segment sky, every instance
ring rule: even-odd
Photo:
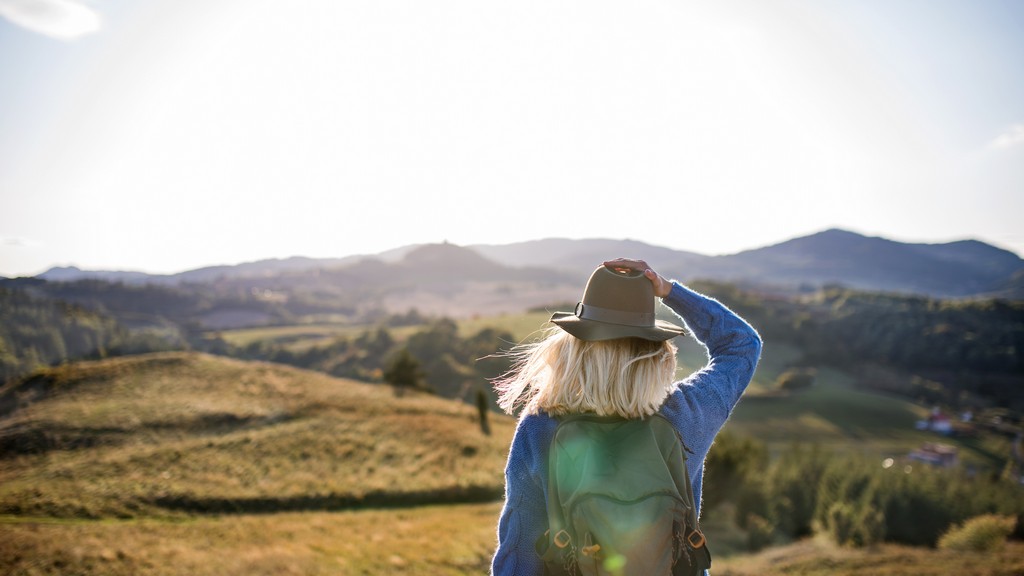
[[[331,257],[375,253],[414,243],[501,244],[552,237],[630,239],[709,255],[735,253],[836,227],[905,242],[935,243],[974,238],[1024,255],[1024,3],[1016,0],[589,0],[492,2],[477,0],[0,0],[0,276],[35,275],[55,265],[168,274],[205,266],[294,256]]]

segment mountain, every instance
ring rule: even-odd
[[[93,279],[130,284],[170,284],[210,282],[228,278],[252,278],[272,276],[291,272],[316,269],[338,267],[358,261],[365,257],[356,255],[337,258],[313,258],[297,256],[283,259],[267,259],[233,265],[222,265],[205,267],[174,274],[154,274],[130,271],[84,270],[74,266],[51,268],[35,277],[51,281],[66,282],[88,279]],[[398,256],[391,256],[392,261]]]
[[[359,256],[352,256],[341,258],[317,259],[297,256],[284,259],[268,259],[236,265],[226,265],[207,267],[167,276],[167,280],[172,283],[184,282],[189,283],[197,283],[214,281],[223,278],[246,278],[272,276],[295,271],[341,266],[357,260]]]
[[[657,246],[634,240],[549,238],[540,240],[504,245],[472,245],[471,248],[492,259],[509,266],[541,266],[577,272],[586,277],[604,260],[619,257],[633,257],[642,258],[657,269],[672,270],[686,270],[703,265],[714,259],[709,256]]]
[[[166,332],[169,326],[177,338],[190,326],[213,330],[299,322],[344,317],[353,321],[373,322],[390,314],[403,314],[415,309],[424,314],[458,317],[519,312],[530,308],[578,299],[580,277],[562,271],[538,267],[513,267],[500,264],[471,249],[446,243],[414,246],[388,252],[382,257],[351,257],[331,260],[291,259],[289,263],[268,260],[253,266],[221,270],[204,269],[178,274],[175,282],[156,276],[152,282],[125,282],[84,275],[72,276],[85,282],[21,278],[0,281],[0,287],[30,291],[34,296],[72,303],[109,314],[123,324]]]
[[[1020,270],[1016,272],[999,287],[997,293],[1007,298],[1012,299],[1024,300],[1024,270]]]
[[[442,284],[449,285],[454,281],[481,281],[512,280],[533,274],[539,278],[549,274],[549,271],[517,269],[500,264],[471,249],[447,243],[420,245],[409,250],[397,262],[388,262],[375,258],[367,258],[351,266],[340,268],[335,273],[355,274],[367,279],[378,275],[377,280],[397,284],[413,284],[418,286]],[[373,273],[366,267],[374,265]]]
[[[702,272],[714,279],[794,286],[802,284],[818,285],[835,284],[866,290],[924,294],[937,297],[960,297],[997,293],[1013,274],[1024,269],[1024,261],[1015,254],[978,241],[970,240],[939,244],[908,244],[837,229],[831,229],[812,235],[794,239],[771,246],[713,259]]]
[[[49,281],[60,282],[69,282],[84,279],[99,279],[112,282],[137,283],[151,282],[160,277],[142,272],[126,271],[93,270],[87,271],[74,266],[58,267],[49,269],[35,277]]]
[[[409,245],[375,255],[317,259],[301,257],[264,260],[236,265],[208,267],[172,275],[148,275],[136,272],[85,271],[72,267],[51,269],[38,277],[58,283],[88,278],[133,284],[214,284],[244,290],[294,291],[297,287],[323,295],[345,295],[351,305],[402,291],[430,290],[457,294],[469,284],[511,282],[506,291],[521,282],[579,286],[601,261],[620,256],[642,258],[667,275],[686,281],[710,279],[790,291],[834,284],[865,290],[920,294],[936,297],[1024,297],[1020,273],[1024,272],[1024,261],[1014,253],[972,239],[940,244],[903,243],[839,229],[833,229],[732,255],[710,256],[653,245],[635,240],[553,238],[501,245],[475,245],[464,247],[448,244]],[[444,308],[435,301],[431,308]],[[563,289],[557,298],[566,297]]]
[[[833,284],[864,290],[919,294],[937,297],[985,296],[1019,298],[1023,295],[1024,260],[1015,254],[975,240],[968,240],[939,244],[914,244],[867,236],[839,229],[832,229],[769,246],[722,256],[708,256],[654,246],[631,240],[590,239],[586,240],[551,239],[498,246],[482,245],[473,248],[507,265],[514,266],[528,262],[582,274],[587,273],[602,260],[617,256],[642,257],[662,273],[687,281],[706,279],[740,283],[747,285],[789,290]]]

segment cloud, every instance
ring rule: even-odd
[[[100,28],[101,18],[93,9],[73,0],[0,0],[0,15],[6,18],[13,23],[32,31],[62,40],[73,40],[83,35],[95,32]]]
[[[0,245],[11,247],[19,248],[28,247],[34,244],[32,241],[25,238],[15,237],[0,237]]]
[[[1016,124],[1009,127],[990,144],[991,148],[1004,149],[1019,145],[1024,144],[1024,124]]]

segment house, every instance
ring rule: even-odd
[[[930,443],[925,443],[918,449],[913,451],[908,455],[911,460],[915,460],[943,467],[954,467],[958,462],[958,455],[956,446],[939,443]]]
[[[926,430],[948,436],[953,434],[954,430],[952,422],[948,416],[944,414],[936,408],[931,412],[926,420],[919,420],[916,424],[917,430]]]

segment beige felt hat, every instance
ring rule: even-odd
[[[582,301],[577,304],[574,312],[557,312],[550,318],[552,322],[579,339],[589,341],[596,341],[632,337],[655,341],[663,341],[685,333],[685,328],[655,318],[655,297],[652,283],[639,270],[617,271],[600,265],[592,274],[587,284]]]

